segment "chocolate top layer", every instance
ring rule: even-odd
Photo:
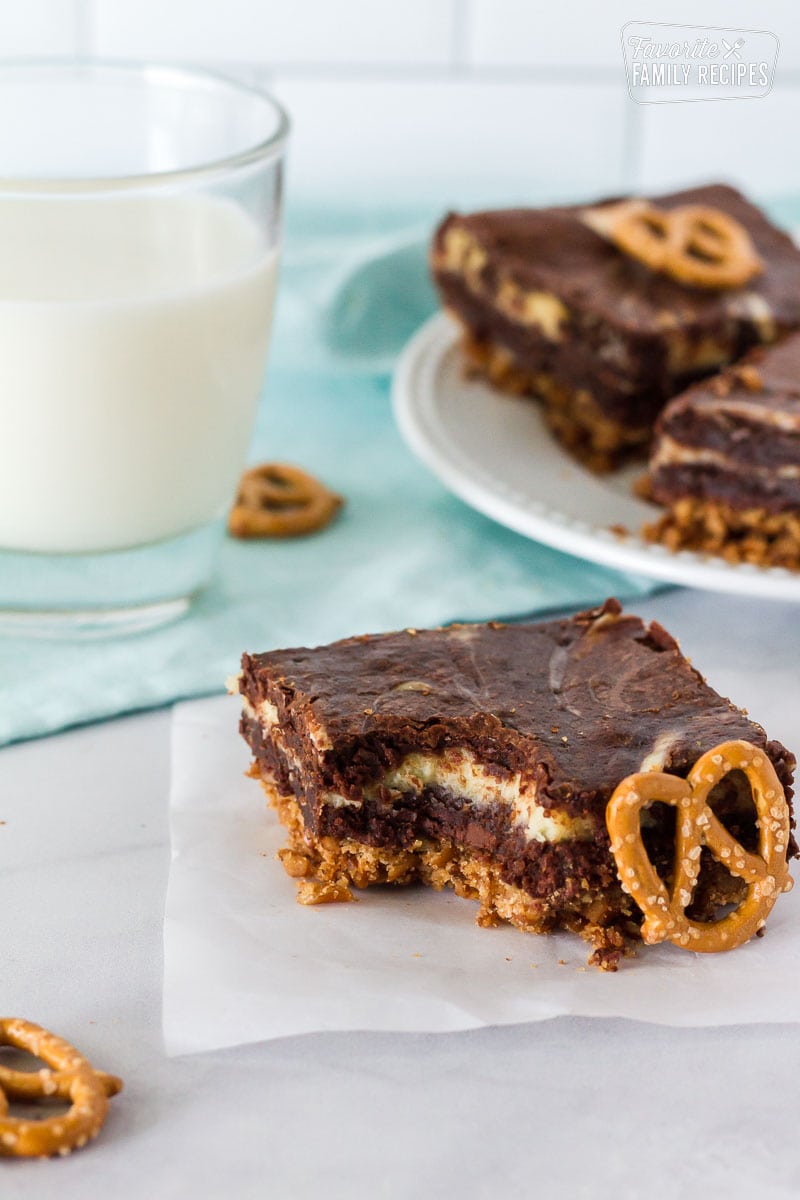
[[[711,379],[695,385],[668,403],[657,422],[654,455],[670,459],[670,453],[660,445],[660,436],[665,435],[679,447],[714,451],[730,463],[749,469],[755,468],[796,467],[800,465],[800,334],[793,334],[774,347],[760,347],[752,351],[739,363]]]
[[[684,774],[703,752],[726,739],[743,738],[764,747],[765,731],[710,688],[681,653],[675,640],[660,626],[623,613],[618,602],[610,599],[600,608],[570,618],[535,624],[461,625],[433,631],[413,631],[348,639],[317,649],[294,649],[244,656],[240,689],[254,707],[265,699],[277,709],[277,719],[322,767],[326,785],[347,791],[376,778],[411,751],[434,753],[453,744],[470,749],[485,764],[535,777],[542,805],[601,815],[611,791],[624,776],[650,765]],[[786,751],[776,745],[774,755],[787,759]]]
[[[668,210],[683,205],[707,205],[731,215],[747,230],[764,265],[764,272],[742,288],[716,291],[689,287],[650,270],[589,228],[581,219],[584,212],[618,202],[619,197],[583,206],[488,211],[467,215],[450,214],[437,230],[433,247],[441,248],[448,229],[460,226],[479,243],[489,258],[483,273],[488,284],[508,277],[527,291],[543,291],[557,295],[571,309],[593,312],[615,327],[656,332],[664,329],[665,313],[674,315],[674,325],[713,328],[728,319],[758,321],[772,318],[780,330],[796,327],[800,321],[800,252],[790,237],[771,224],[764,214],[734,189],[723,185],[711,185],[650,198],[655,205]]]

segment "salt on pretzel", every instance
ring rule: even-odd
[[[0,1157],[46,1157],[69,1154],[73,1149],[81,1147],[96,1136],[103,1124],[108,1110],[108,1098],[119,1092],[123,1085],[117,1077],[98,1071],[72,1045],[34,1023],[16,1018],[0,1019],[0,1044],[26,1050],[47,1063],[49,1067],[34,1071],[21,1071],[0,1065]],[[64,1113],[40,1120],[8,1116],[8,1099],[26,1101],[50,1098],[69,1099],[72,1106]]]
[[[709,206],[689,205],[666,210],[642,200],[631,200],[584,211],[583,221],[627,254],[656,272],[667,275],[679,282],[700,288],[719,289],[740,287],[763,271],[763,263],[756,252],[748,231],[729,214]]]
[[[240,480],[236,501],[229,515],[228,528],[232,535],[241,538],[278,538],[302,536],[327,526],[344,501],[311,475],[292,465],[280,463],[266,463],[246,471]]]
[[[732,949],[747,941],[762,929],[779,893],[789,891],[794,883],[788,873],[787,854],[790,831],[790,810],[774,768],[765,752],[742,740],[722,743],[699,758],[687,779],[655,771],[630,775],[617,786],[607,807],[606,821],[620,881],[646,917],[640,933],[645,943],[652,944],[667,940],[695,952],[710,953]],[[735,911],[715,922],[697,922],[686,916],[697,883],[703,846],[734,875],[747,882],[746,896]],[[747,852],[719,821],[707,802],[710,791],[733,770],[743,771],[750,784],[757,814],[758,854]],[[671,886],[668,890],[653,867],[641,838],[640,811],[657,801],[677,807],[675,859]]]

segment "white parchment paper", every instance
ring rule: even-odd
[[[168,1053],[180,1054],[320,1030],[454,1031],[485,1025],[535,1021],[566,1014],[632,1018],[669,1025],[700,1026],[798,1020],[800,1010],[800,886],[779,901],[769,921],[767,936],[727,955],[698,956],[668,945],[643,949],[614,975],[586,967],[588,948],[579,938],[565,934],[540,937],[505,927],[485,930],[475,926],[476,904],[423,888],[376,888],[360,893],[358,903],[304,907],[295,903],[295,886],[274,856],[285,836],[257,783],[244,777],[249,751],[236,734],[238,703],[228,696],[183,704],[174,711],[171,816],[173,853],[165,920],[164,1032]]]

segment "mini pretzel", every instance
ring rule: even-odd
[[[764,752],[742,740],[723,743],[700,757],[687,779],[654,771],[630,775],[618,785],[607,806],[606,821],[622,888],[630,894],[645,916],[641,931],[643,942],[653,944],[666,940],[694,951],[710,953],[732,949],[747,941],[762,928],[779,894],[790,890],[793,884],[788,874],[787,853],[790,829],[789,807],[774,768]],[[698,922],[686,917],[700,870],[700,860],[703,846],[734,875],[748,883],[745,898],[735,911],[715,922]],[[710,791],[732,770],[744,771],[750,784],[757,813],[759,847],[756,855],[745,850],[720,822],[706,801]],[[672,884],[669,892],[652,865],[641,838],[640,812],[656,801],[677,807],[677,834]]]
[[[585,222],[625,252],[654,271],[665,274],[679,282],[702,288],[733,288],[741,286],[763,270],[763,265],[745,228],[727,213],[708,206],[683,206],[665,211],[645,201],[633,200],[585,212]]]
[[[0,1019],[0,1044],[23,1049],[44,1060],[53,1070],[22,1071],[0,1066],[0,1156],[33,1157],[64,1156],[96,1136],[103,1124],[108,1110],[108,1098],[121,1090],[123,1082],[114,1076],[95,1071],[90,1062],[67,1042],[34,1023],[14,1018]],[[8,1117],[8,1099],[21,1100],[44,1099],[52,1097],[71,1100],[71,1106],[67,1112],[40,1120]]]
[[[276,538],[300,536],[315,532],[328,524],[343,503],[342,498],[329,490],[315,478],[294,466],[278,463],[267,463],[248,470],[241,479],[235,504],[230,513],[228,527],[231,535],[242,538]]]

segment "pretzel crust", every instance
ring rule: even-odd
[[[788,873],[787,854],[790,831],[790,810],[773,765],[763,751],[740,739],[721,744],[701,756],[686,779],[655,771],[630,775],[617,786],[607,806],[606,822],[621,884],[646,916],[640,933],[645,944],[653,944],[668,940],[681,947],[701,953],[713,953],[732,949],[745,943],[762,929],[780,893],[789,891],[794,884]],[[735,911],[715,922],[696,922],[687,917],[699,873],[703,847],[747,885],[746,897]],[[709,793],[729,772],[742,770],[750,784],[757,814],[758,854],[747,852],[725,828],[707,803]],[[667,889],[652,865],[641,838],[640,811],[656,801],[677,807],[675,860],[671,888]]]
[[[241,478],[235,503],[229,515],[228,532],[239,538],[285,538],[306,535],[326,527],[343,503],[342,499],[314,477],[295,466],[283,463],[264,463],[245,472]]]
[[[763,263],[756,252],[748,231],[729,214],[709,206],[690,205],[664,210],[643,200],[632,200],[584,212],[584,221],[624,252],[657,273],[665,274],[678,282],[699,288],[722,289],[741,287],[763,271]]]
[[[109,1097],[119,1092],[123,1085],[117,1077],[98,1071],[69,1043],[34,1023],[16,1018],[0,1019],[0,1044],[26,1050],[45,1061],[49,1067],[34,1071],[22,1071],[0,1066],[0,1157],[37,1157],[64,1156],[96,1137],[107,1115]],[[27,1101],[37,1099],[69,1099],[72,1105],[67,1112],[40,1120],[26,1119],[8,1116],[8,1099]]]

